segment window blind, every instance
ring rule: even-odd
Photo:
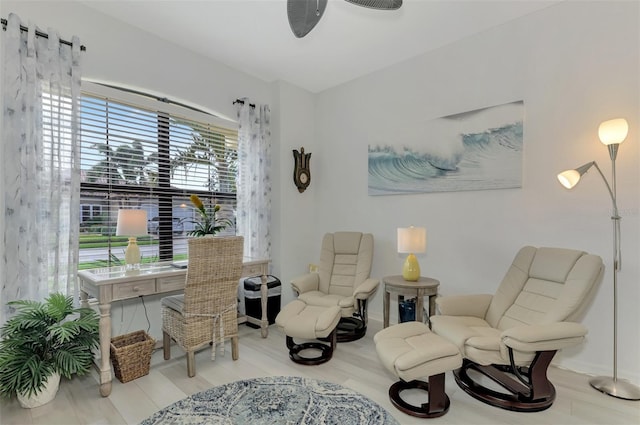
[[[110,265],[124,255],[124,248],[114,243],[117,212],[119,208],[135,208],[147,211],[149,237],[139,239],[144,261],[171,260],[186,258],[186,236],[193,228],[198,216],[189,198],[190,194],[197,194],[208,208],[220,204],[219,218],[227,218],[235,224],[237,155],[237,129],[235,123],[184,108],[114,90],[99,88],[100,93],[84,89],[81,99],[81,233],[109,237],[108,249],[97,254],[81,251],[81,264],[84,256],[87,263],[103,261]],[[221,234],[234,234],[236,229],[232,226],[226,228]]]

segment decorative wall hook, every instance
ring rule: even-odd
[[[305,153],[303,147],[301,147],[300,151],[294,149],[293,154],[295,162],[293,177],[294,182],[298,189],[300,193],[304,192],[310,183],[310,172],[309,165],[311,153]]]

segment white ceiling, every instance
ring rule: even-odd
[[[355,5],[343,0],[329,0],[324,14],[315,28],[304,38],[295,38],[288,23],[286,0],[144,0],[140,1],[86,0],[84,4],[96,10],[202,55],[269,82],[282,80],[316,93],[418,55],[556,3],[560,0],[404,0],[403,6],[395,11],[373,10]]]

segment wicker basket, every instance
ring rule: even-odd
[[[125,383],[146,375],[149,373],[151,355],[155,346],[155,340],[148,335],[145,331],[140,330],[135,332],[111,338],[110,352],[115,375],[122,383]]]

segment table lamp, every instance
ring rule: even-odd
[[[418,261],[415,255],[417,253],[422,253],[426,252],[426,229],[422,227],[414,227],[413,226],[406,228],[397,228],[397,247],[398,253],[407,253],[408,255],[404,263],[402,273],[403,278],[407,281],[417,281],[420,276],[420,269]]]
[[[135,237],[147,235],[147,213],[145,210],[133,209],[120,209],[118,213],[116,233],[117,236],[129,236],[128,245],[125,252],[125,262],[127,270],[136,270],[140,268],[141,253]]]

